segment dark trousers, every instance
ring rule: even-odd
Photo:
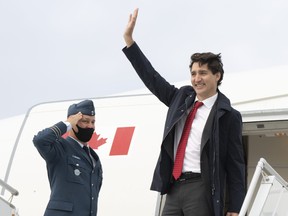
[[[211,194],[209,189],[209,185],[205,185],[201,177],[190,179],[185,181],[179,182],[175,182],[172,187],[170,192],[166,196],[166,200],[162,214],[162,216],[214,216],[212,205],[212,201]]]

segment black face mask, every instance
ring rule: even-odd
[[[73,132],[74,132],[76,137],[81,141],[84,142],[88,142],[91,138],[93,134],[94,130],[94,128],[82,128],[77,125],[76,125],[78,129],[78,133],[76,133],[76,132],[72,127]]]

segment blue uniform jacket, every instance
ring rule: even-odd
[[[102,167],[99,158],[95,152],[90,148],[91,153],[96,162],[95,167],[94,168],[89,157],[77,142],[69,136],[65,139],[61,137],[66,131],[68,127],[62,122],[60,122],[50,128],[47,128],[37,134],[33,140],[35,146],[46,162],[48,175],[51,191],[50,199],[45,212],[45,216],[97,216],[97,205],[99,192],[102,184]]]
[[[241,208],[245,195],[245,170],[244,151],[242,143],[242,118],[239,112],[231,107],[229,99],[218,90],[218,97],[210,113],[203,132],[201,144],[201,172],[204,179],[210,186],[215,216],[220,216],[224,214],[225,194],[226,182],[229,201],[229,206],[227,206],[228,211],[239,212]],[[168,108],[160,154],[154,173],[151,189],[158,191],[162,194],[166,194],[171,187],[172,181],[172,173],[174,161],[173,153],[175,126],[178,121],[185,116],[184,114],[192,105],[195,99],[196,94],[192,86],[185,86],[177,88],[166,81],[153,67],[149,61],[142,52],[135,42],[130,48],[125,47],[123,51],[129,60],[139,76],[147,87],[159,100],[165,104]]]

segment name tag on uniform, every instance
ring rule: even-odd
[[[72,157],[76,159],[81,160],[81,158],[75,155],[72,155]]]

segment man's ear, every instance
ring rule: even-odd
[[[219,81],[221,77],[221,73],[219,72],[218,72],[214,75],[216,76],[216,80]]]

